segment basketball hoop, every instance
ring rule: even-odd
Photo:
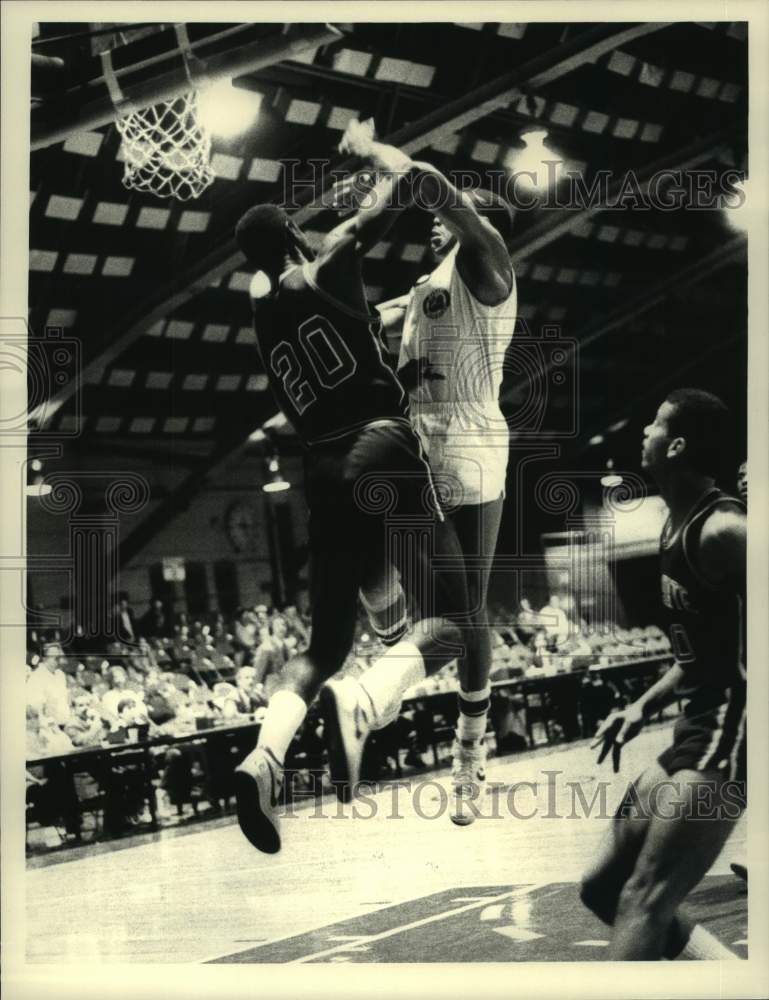
[[[116,126],[121,136],[124,159],[123,183],[126,188],[150,192],[161,198],[173,197],[183,201],[199,197],[216,178],[210,165],[211,137],[199,120],[197,113],[197,91],[191,91],[174,99],[124,114],[116,119]]]

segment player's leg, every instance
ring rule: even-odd
[[[679,907],[689,893],[701,880],[717,858],[738,819],[719,806],[721,783],[715,777],[691,770],[678,772],[658,786],[643,843],[633,868],[618,897],[612,938],[608,957],[619,960],[659,959],[681,950],[692,936],[690,929],[683,926],[677,913]]]
[[[328,681],[321,693],[321,702],[326,728],[332,778],[340,798],[345,802],[354,794],[359,775],[364,743],[370,731],[384,728],[398,717],[404,692],[463,653],[462,627],[456,622],[460,612],[467,606],[466,589],[461,553],[453,530],[447,522],[440,522],[434,534],[418,533],[412,540],[415,544],[396,547],[404,558],[394,557],[393,562],[410,596],[418,594],[421,614],[398,643],[392,646],[356,680],[349,678]],[[382,548],[380,539],[368,549],[368,558],[382,563]],[[431,562],[438,552],[442,556],[445,568],[441,574],[433,574]],[[443,595],[436,599],[431,593],[439,585]]]
[[[467,651],[461,665],[463,690],[476,691],[483,689],[487,683],[491,660],[491,643],[487,607],[488,588],[497,542],[504,501],[501,497],[496,500],[478,505],[462,505],[453,510],[449,516],[457,536],[462,553],[466,560],[469,609],[467,640]]]
[[[465,632],[466,652],[459,662],[460,690],[458,696],[459,711],[456,738],[453,749],[451,819],[459,825],[468,825],[476,817],[472,804],[482,793],[485,776],[486,747],[484,742],[491,692],[489,677],[491,658],[491,639],[487,610],[488,587],[504,502],[501,498],[484,504],[459,506],[450,515],[466,564],[468,595],[468,626]]]
[[[357,545],[354,521],[350,525],[346,543],[334,529],[335,511],[314,510],[310,519],[312,627],[309,648],[289,659],[282,672],[278,686],[271,696],[260,730],[256,748],[236,769],[236,793],[238,820],[244,834],[255,847],[268,853],[276,853],[280,848],[279,824],[276,811],[284,779],[283,767],[287,751],[322,684],[341,668],[353,644],[361,563],[361,550]]]
[[[394,645],[404,637],[409,628],[408,608],[398,569],[388,560],[384,566],[373,560],[364,569],[360,598],[369,620],[371,627],[381,642],[388,647]]]
[[[614,922],[619,897],[623,887],[633,870],[645,838],[650,816],[650,796],[652,789],[669,778],[662,766],[656,763],[643,772],[629,787],[608,828],[590,865],[583,875],[580,887],[580,897],[584,905],[604,922],[610,925]]]
[[[369,579],[384,579],[391,565],[395,567],[410,606],[419,609],[415,622],[404,638],[393,646],[357,680],[332,681],[324,687],[322,696],[325,713],[331,719],[329,753],[340,796],[345,799],[352,793],[359,770],[363,744],[370,729],[382,728],[397,717],[405,691],[464,652],[459,621],[467,610],[466,582],[462,554],[453,527],[437,515],[429,468],[420,455],[417,441],[412,431],[389,427],[372,429],[360,440],[367,453],[358,465],[371,497],[382,495],[390,500],[387,511],[368,518],[369,534],[364,553]],[[433,571],[433,559],[442,563],[440,571]]]

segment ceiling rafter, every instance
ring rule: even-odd
[[[580,352],[595,344],[612,332],[624,326],[658,306],[672,293],[678,294],[683,290],[691,288],[726,266],[745,259],[747,251],[747,240],[745,236],[739,235],[707,254],[689,263],[684,267],[666,276],[640,292],[620,307],[599,318],[574,334],[574,338],[578,343]],[[520,380],[505,389],[505,397],[502,402],[513,397],[516,391],[527,386],[527,381]],[[542,375],[547,375],[554,365],[550,363],[543,366]]]

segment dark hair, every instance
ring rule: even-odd
[[[236,242],[250,264],[256,268],[267,269],[278,261],[282,263],[281,259],[287,248],[287,231],[286,224],[289,217],[283,209],[275,205],[266,204],[252,207],[243,215],[237,224],[235,231]]]
[[[512,238],[514,218],[513,209],[507,201],[498,195],[486,189],[478,188],[468,192],[478,211],[483,217],[487,218],[502,237],[507,247]]]
[[[683,438],[687,444],[683,456],[687,464],[700,473],[718,478],[728,466],[734,450],[733,429],[730,412],[722,400],[707,391],[691,388],[674,390],[665,399],[674,409],[668,420],[670,436]]]

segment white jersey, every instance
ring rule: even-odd
[[[498,403],[505,353],[513,337],[517,308],[517,291],[514,273],[510,295],[501,304],[489,306],[477,301],[463,281],[456,266],[457,245],[431,274],[420,280],[412,290],[405,315],[398,370],[410,365],[418,374],[418,383],[410,392],[410,417],[425,449],[448,506],[483,503],[498,499],[504,493],[509,447],[509,430]]]

